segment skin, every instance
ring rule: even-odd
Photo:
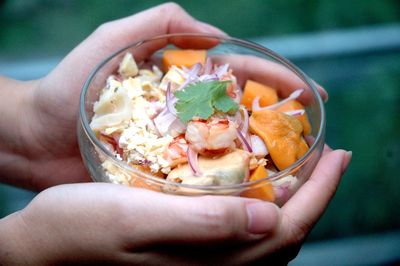
[[[294,258],[306,236],[322,214],[333,196],[343,174],[351,159],[351,154],[343,150],[332,150],[326,146],[324,153],[311,177],[291,199],[280,209],[274,204],[253,199],[220,196],[186,197],[168,195],[140,189],[101,183],[67,184],[90,181],[78,151],[76,131],[79,92],[91,69],[105,57],[120,48],[140,39],[164,33],[193,32],[225,34],[218,29],[195,20],[176,4],[167,3],[126,18],[104,24],[78,46],[47,76],[39,80],[23,82],[0,77],[0,169],[2,182],[37,191],[41,191],[27,207],[0,220],[0,260],[3,265],[122,265],[143,264],[147,265],[200,264],[243,264],[259,262],[286,264]],[[178,39],[173,41],[180,47],[189,47],[194,45]],[[153,47],[148,47],[142,53],[150,53],[166,43],[160,43]],[[205,47],[214,45],[200,40],[195,44]],[[85,64],[81,64],[83,57]]]
[[[236,69],[234,73],[238,81],[238,83],[242,88],[245,86],[245,82],[249,79],[270,86],[278,91],[279,97],[284,98],[288,97],[292,92],[300,88],[307,88],[308,86],[296,75],[292,71],[277,63],[259,57],[248,55],[226,55],[222,56],[217,56],[212,59],[217,62],[229,63],[232,69]],[[298,99],[301,102],[305,105],[309,105],[312,101],[313,97],[311,90],[307,89],[302,93]],[[322,98],[326,102],[328,99],[328,94],[322,87],[314,82],[314,83]]]

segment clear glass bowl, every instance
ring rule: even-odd
[[[155,37],[137,42],[112,54],[97,66],[91,74],[84,85],[80,99],[80,114],[78,124],[78,137],[80,149],[85,164],[94,181],[103,182],[110,182],[106,168],[125,178],[121,183],[171,194],[192,196],[199,195],[229,195],[258,198],[275,202],[279,206],[283,205],[308,179],[320,158],[323,148],[325,135],[325,112],[322,100],[312,80],[299,69],[283,57],[264,47],[248,41],[224,36],[197,34],[169,34]],[[138,63],[161,65],[162,50],[171,47],[198,49],[208,49],[208,54],[214,62],[223,63],[229,62],[239,83],[243,86],[246,79],[251,79],[265,84],[278,90],[279,97],[286,97],[293,91],[301,87],[305,90],[298,100],[306,106],[306,110],[311,124],[311,133],[307,138],[310,148],[305,155],[289,167],[277,173],[260,180],[233,185],[219,186],[207,186],[191,185],[175,183],[141,171],[116,158],[96,137],[89,125],[93,115],[93,104],[98,100],[100,92],[105,85],[107,77],[116,72],[121,61],[126,52],[132,53]]]

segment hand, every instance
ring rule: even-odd
[[[312,227],[322,214],[335,191],[342,175],[351,159],[351,154],[340,150],[333,151],[326,146],[323,156],[312,176],[288,202],[280,209],[271,203],[248,198],[215,196],[193,197],[175,196],[110,184],[82,184],[57,186],[43,191],[23,210],[0,221],[0,260],[7,265],[51,265],[84,263],[90,265],[129,265],[133,264],[156,265],[181,265],[220,264],[235,265],[262,262],[269,265],[277,265],[286,264],[295,257],[302,243]]]
[[[251,80],[256,81],[269,86],[277,90],[279,96],[283,98],[287,97],[295,90],[301,88],[307,88],[308,86],[296,73],[279,63],[274,62],[261,57],[250,55],[228,54],[230,55],[218,55],[213,57],[213,62],[221,63],[228,63],[233,69],[239,85],[244,88],[246,80]],[[311,104],[314,98],[310,90],[306,89],[297,100],[306,106]],[[314,82],[315,85],[324,103],[328,100],[328,94],[323,87]]]
[[[77,47],[48,75],[41,80],[24,83],[8,80],[0,77],[0,82],[3,88],[0,92],[4,99],[14,99],[17,103],[10,103],[10,108],[4,108],[5,112],[12,112],[3,119],[7,121],[1,125],[10,125],[1,129],[8,132],[0,132],[1,143],[0,148],[0,168],[3,174],[2,181],[15,185],[36,190],[41,190],[50,186],[65,183],[81,182],[90,180],[82,163],[78,148],[76,130],[79,96],[82,87],[89,74],[96,65],[112,53],[119,49],[139,40],[161,34],[171,33],[188,32],[223,34],[221,31],[211,26],[195,20],[176,4],[168,3],[159,6],[126,18],[104,24]],[[15,97],[9,96],[13,93]],[[17,118],[16,113],[20,114]]]

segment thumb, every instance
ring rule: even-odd
[[[235,197],[219,196],[186,197],[169,195],[137,189],[134,195],[142,200],[134,200],[131,213],[135,215],[134,219],[135,223],[131,236],[135,243],[135,247],[142,245],[148,245],[166,243],[173,244],[210,244],[223,242],[229,240],[237,240],[246,241],[260,238],[264,236],[272,234],[279,222],[280,218],[280,210],[275,204],[258,200]]]
[[[330,150],[330,148],[326,146],[324,152],[311,177],[283,207],[282,210],[286,219],[282,222],[285,224],[290,224],[291,227],[295,226],[296,230],[292,230],[294,235],[303,235],[307,234],[323,213],[335,193],[341,179],[341,178],[351,159],[351,153],[341,150]]]

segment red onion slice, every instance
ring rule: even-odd
[[[221,79],[222,76],[226,74],[229,68],[229,64],[227,63],[225,64],[220,66],[216,69],[214,73],[219,78],[217,79]]]
[[[186,79],[176,90],[177,91],[183,90],[191,81],[190,79]]]
[[[252,104],[252,110],[255,111],[260,110],[261,108],[259,104],[260,96],[258,96],[254,98]]]
[[[180,119],[176,116],[169,112],[167,108],[166,108],[156,116],[153,121],[155,126],[157,130],[160,134],[162,136],[169,134],[174,137],[182,133],[186,130],[186,125],[180,121]]]
[[[301,109],[296,110],[288,111],[284,112],[284,113],[291,116],[300,116],[304,114],[305,112],[305,110]]]
[[[210,57],[207,57],[204,67],[203,75],[207,75],[211,74],[212,68],[212,62]]]
[[[184,78],[188,77],[187,76],[186,72],[185,72],[180,68],[174,65],[172,65],[171,68],[172,68],[177,72]]]
[[[253,152],[251,145],[249,143],[246,138],[239,129],[236,129],[238,137],[240,141],[241,142],[244,149],[249,152]]]
[[[252,105],[252,110],[264,110],[268,109],[269,110],[273,110],[281,106],[291,100],[294,100],[298,98],[304,91],[304,89],[298,89],[293,92],[286,98],[272,105],[271,105],[264,107],[260,107],[259,102],[260,98],[259,96],[254,98]]]
[[[247,110],[244,106],[240,105],[239,110],[240,115],[242,120],[239,128],[243,134],[244,135],[246,135],[248,130],[249,124],[249,115]]]
[[[238,127],[239,131],[240,130],[244,127],[243,126],[242,116],[240,112],[236,112],[235,115],[231,116],[227,116],[228,120],[232,123],[235,123]]]
[[[303,93],[304,89],[300,89],[296,90],[289,95],[290,96],[282,100],[275,104],[265,107],[264,108],[272,110],[277,108],[281,106],[291,100],[295,100],[296,99]]]
[[[202,68],[202,64],[200,63],[196,63],[196,64],[192,66],[189,70],[187,74],[188,74],[188,79],[192,80],[197,79]]]
[[[201,76],[198,79],[198,81],[204,82],[207,81],[214,81],[219,80],[217,76],[214,74],[205,74]]]
[[[187,152],[188,163],[192,171],[195,176],[200,176],[201,174],[198,163],[198,153],[196,150],[192,149],[190,145],[188,145]]]
[[[182,69],[186,75],[187,75],[187,73],[191,70],[185,66],[182,66]]]
[[[166,107],[170,113],[174,115],[175,116],[177,116],[177,112],[174,105],[177,101],[177,100],[174,96],[171,89],[171,83],[168,83],[167,87],[166,96]]]
[[[202,63],[198,63],[194,65],[189,69],[183,66],[184,72],[185,72],[184,76],[185,80],[176,90],[176,91],[183,90],[188,84],[193,83],[199,81],[199,77],[198,75],[202,67]]]
[[[168,128],[168,133],[173,137],[175,137],[185,132],[187,125],[183,123],[180,119],[176,117],[176,119],[172,122]]]
[[[153,121],[155,126],[157,130],[160,134],[161,136],[165,136],[168,132],[169,127],[176,118],[176,116],[172,115],[166,108],[156,116]]]

